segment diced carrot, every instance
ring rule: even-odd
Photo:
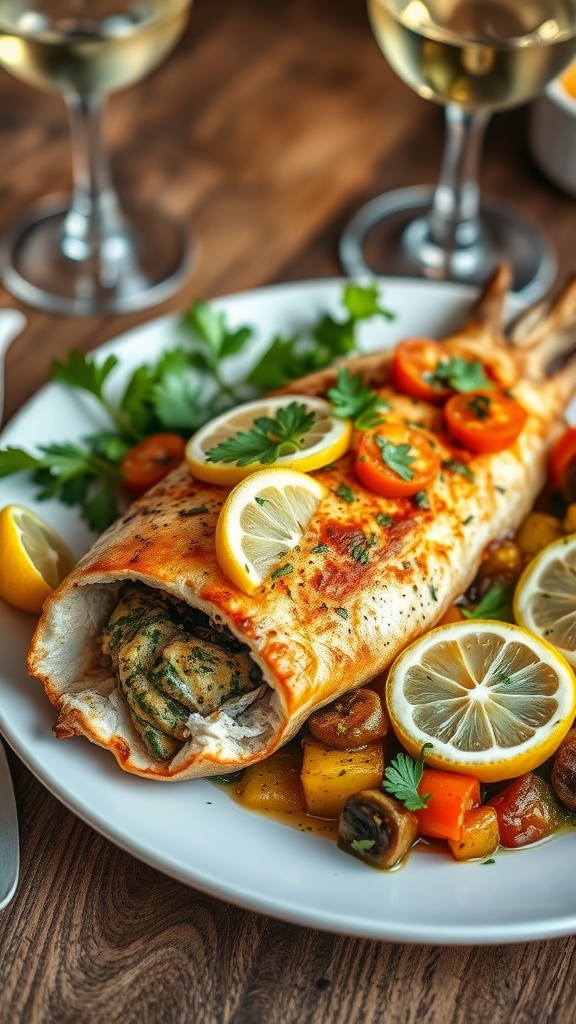
[[[499,836],[498,817],[494,808],[485,805],[479,807],[475,807],[465,813],[460,838],[456,840],[448,840],[448,844],[455,859],[459,861],[489,857],[495,852],[499,844]]]
[[[477,779],[453,772],[425,768],[418,789],[420,796],[431,795],[426,807],[417,811],[420,833],[426,836],[458,841],[461,835],[466,812],[480,803],[480,787]]]

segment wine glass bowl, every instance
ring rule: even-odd
[[[445,107],[447,134],[440,177],[436,187],[404,188],[379,196],[357,212],[341,238],[340,255],[344,268],[352,277],[376,273],[395,274],[482,283],[498,263],[508,262],[513,269],[514,289],[527,301],[534,301],[550,286],[556,271],[556,259],[544,235],[530,221],[502,203],[481,202],[478,175],[484,131],[492,112],[530,101],[568,64],[576,49],[576,0],[436,0],[368,0],[368,11],[375,38],[393,70],[418,94]]]
[[[190,264],[188,242],[181,228],[160,210],[120,199],[113,186],[103,139],[103,105],[106,95],[139,81],[167,56],[185,27],[191,0],[0,0],[0,66],[29,85],[63,96],[70,118],[74,186],[70,198],[44,201],[9,228],[4,237],[3,281],[7,288],[25,302],[50,311],[77,314],[124,312],[144,308],[167,298],[179,286]]]

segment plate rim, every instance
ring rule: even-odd
[[[343,921],[341,914],[302,905],[301,899],[274,898],[204,873],[184,872],[173,862],[163,862],[134,836],[129,842],[116,823],[107,822],[66,789],[65,780],[53,778],[49,770],[42,772],[0,710],[0,730],[13,750],[37,779],[72,813],[119,848],[184,885],[253,912],[264,914],[289,923],[335,933],[374,940],[443,945],[456,944],[492,944],[534,941],[574,934],[576,930],[576,912],[565,918],[554,916],[529,923],[519,921],[468,925],[414,924],[387,926],[385,917],[373,924],[360,917]],[[342,277],[328,277],[276,283],[209,299],[209,303],[219,309],[239,300],[250,303],[265,295],[285,294],[299,290],[312,294],[326,290],[336,292],[350,281]],[[415,288],[430,292],[443,291],[453,299],[472,300],[479,291],[471,286],[411,279],[374,278],[386,295],[388,290],[409,292]],[[177,312],[146,320],[114,336],[91,351],[105,353],[140,335],[144,329],[176,324],[181,314]],[[15,430],[31,415],[35,402],[40,401],[55,384],[47,383],[31,396],[4,426],[0,435],[0,445],[5,443],[4,435]],[[521,310],[523,304],[513,300],[510,304],[514,312]]]

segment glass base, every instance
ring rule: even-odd
[[[480,215],[481,239],[477,244],[464,247],[448,254],[429,240],[425,218],[430,211],[435,189],[427,187],[416,187],[392,191],[376,198],[360,209],[343,232],[339,248],[340,260],[345,271],[350,277],[389,276],[422,277],[434,280],[448,280],[477,285],[483,284],[497,266],[507,262],[513,270],[513,293],[528,304],[536,301],[549,289],[556,275],[557,259],[545,236],[530,222],[506,206],[492,201],[482,202]]]
[[[136,311],[162,302],[177,290],[190,269],[191,259],[188,242],[181,228],[162,212],[147,206],[123,207],[121,211],[121,229],[103,242],[95,253],[86,255],[86,243],[80,239],[68,240],[69,256],[62,249],[63,228],[69,207],[62,198],[37,205],[9,229],[3,241],[2,280],[7,289],[18,298],[33,307],[50,312],[77,315],[109,314]]]

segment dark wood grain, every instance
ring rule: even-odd
[[[12,754],[21,827],[22,869],[19,893],[0,917],[0,1024],[182,1022],[197,1024],[350,1024],[567,1024],[575,1019],[576,942],[573,938],[500,947],[441,948],[362,941],[299,928],[238,909],[173,882],[113,846],[63,808]],[[160,203],[187,226],[199,249],[196,267],[178,295],[154,312],[183,308],[192,300],[279,281],[339,274],[336,243],[347,218],[367,199],[391,187],[435,181],[443,139],[442,111],[419,99],[396,79],[377,50],[360,0],[196,0],[187,32],[172,57],[147,80],[111,99],[107,124],[116,181],[125,192]],[[39,196],[71,186],[66,115],[61,102],[0,74],[0,230]],[[562,275],[574,269],[576,204],[547,183],[532,164],[527,147],[525,109],[495,116],[488,132],[481,179],[486,192],[510,201],[546,227],[558,251]],[[11,415],[47,379],[50,360],[75,346],[87,350],[146,318],[142,315],[79,319],[51,316],[27,309],[28,327],[7,356],[7,415]],[[3,290],[0,305],[20,305]]]

